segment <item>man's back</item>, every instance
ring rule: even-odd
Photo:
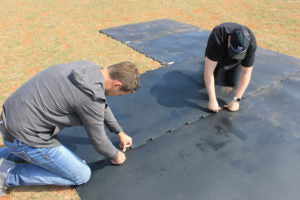
[[[96,78],[101,80],[100,70],[99,66],[91,62],[84,61],[75,62],[53,66],[38,74],[13,93],[7,100],[4,105],[7,128],[11,134],[20,140],[35,146],[53,146],[59,143],[54,137],[62,128],[81,124],[79,117],[74,111],[74,107],[89,98],[92,98],[80,87],[85,87],[84,85],[76,84],[72,79],[73,70],[82,71],[88,73],[90,79]],[[90,80],[82,80],[87,82]],[[46,140],[48,144],[44,144]],[[84,76],[79,78],[84,78]]]
[[[216,61],[223,66],[230,65],[241,62],[243,66],[252,66],[254,62],[255,57],[256,43],[256,39],[252,31],[247,27],[240,24],[229,22],[218,25],[214,28],[208,40],[205,55],[211,60]],[[228,36],[230,36],[236,29],[240,28],[243,27],[249,32],[250,36],[250,44],[248,48],[246,57],[242,60],[239,60],[233,59],[229,56],[228,51]]]

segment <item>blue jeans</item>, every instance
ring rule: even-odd
[[[91,171],[88,165],[81,159],[63,145],[51,148],[35,148],[21,142],[16,139],[11,143],[2,139],[7,147],[0,148],[0,157],[16,162],[25,161],[29,163],[17,163],[15,167],[9,170],[6,182],[8,186],[37,185],[58,185],[62,186],[79,185],[85,183],[90,179]]]

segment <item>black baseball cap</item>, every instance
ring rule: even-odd
[[[228,51],[230,57],[237,60],[241,60],[245,58],[246,53],[250,43],[250,36],[249,31],[244,27],[240,27],[242,28],[235,29],[231,35],[230,44]]]

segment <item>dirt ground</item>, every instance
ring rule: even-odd
[[[250,1],[242,0],[217,0],[213,1],[195,0],[166,0],[162,1],[154,0],[150,1],[132,0],[123,1],[119,0],[61,0],[43,1],[29,0],[23,1],[15,0],[1,1],[0,10],[1,15],[0,26],[0,105],[19,87],[38,72],[52,65],[79,60],[89,60],[103,66],[126,60],[136,63],[141,72],[160,67],[159,63],[133,50],[125,45],[98,32],[97,30],[128,24],[148,21],[165,18],[169,18],[210,30],[215,26],[221,23],[230,21],[243,24],[251,28],[256,36],[259,46],[292,56],[300,58],[300,0],[254,0]],[[64,200],[79,199],[76,191],[67,187],[47,186],[33,186],[29,187],[11,188],[9,194],[2,199],[35,199],[52,200],[60,199]]]

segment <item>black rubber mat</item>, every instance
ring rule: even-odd
[[[106,161],[90,163],[93,170],[92,179],[88,183],[77,188],[82,199],[88,200],[93,199],[151,200],[155,199],[162,200],[172,199],[177,200],[204,200],[219,199],[230,200],[234,199],[253,200],[261,199],[268,200],[299,199],[300,191],[298,187],[300,183],[300,144],[299,125],[300,95],[297,91],[300,86],[300,73],[270,88],[263,90],[252,97],[245,100],[240,111],[232,113],[225,110],[198,121],[190,125],[185,126],[174,132],[133,150],[127,153],[128,158],[126,164],[119,166],[112,166]]]
[[[210,32],[201,30],[196,30],[192,31],[188,31],[162,37],[156,39],[143,42],[139,43],[131,43],[127,45],[146,55],[165,64],[178,63],[193,59],[199,59],[204,57],[205,49],[208,37]]]
[[[100,32],[104,33],[124,43],[129,44],[135,43],[136,44],[169,35],[182,32],[194,30],[198,30],[198,27],[183,23],[174,20],[168,19],[162,19],[158,20],[136,24],[132,24],[111,28],[109,28],[104,30],[100,30]]]
[[[277,83],[281,80],[284,79],[294,73],[300,71],[300,60],[295,58],[262,48],[258,48],[256,53],[256,57],[252,79],[251,83],[248,89],[247,88],[247,93],[250,94],[262,88],[266,88],[273,84]]]
[[[142,53],[165,64],[177,63],[193,59],[194,58],[203,58],[207,39],[209,35],[210,31],[200,30],[198,27],[167,19],[162,20],[157,20],[145,23],[133,24],[102,30],[99,31],[108,35],[124,43]]]

